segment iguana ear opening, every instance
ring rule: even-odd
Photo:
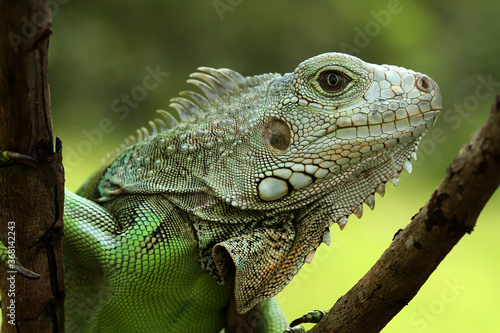
[[[246,234],[231,238],[216,245],[213,251],[213,257],[220,275],[225,280],[235,266],[235,287],[234,291],[237,313],[243,314],[262,301],[273,296],[283,289],[291,278],[282,281],[273,279],[279,271],[283,269],[281,265],[293,245],[293,231],[259,228]]]
[[[273,118],[264,126],[262,134],[267,144],[277,151],[282,152],[286,151],[290,144],[292,138],[290,129],[287,123],[281,119],[277,118]]]

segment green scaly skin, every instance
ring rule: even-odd
[[[409,171],[420,138],[432,126],[442,107],[439,88],[428,76],[399,67],[374,65],[345,54],[327,53],[303,61],[293,73],[260,75],[246,78],[231,70],[202,67],[188,79],[204,93],[183,92],[170,103],[182,120],[178,123],[168,112],[160,111],[165,119],[151,121],[152,133],[141,127],[138,140],[133,138],[83,185],[77,193],[66,192],[64,217],[65,227],[64,249],[67,332],[218,332],[225,328],[226,333],[253,326],[256,332],[281,332],[287,328],[287,321],[273,298],[293,277],[305,262],[311,262],[316,249],[322,242],[329,244],[331,224],[336,223],[343,228],[350,214],[361,216],[363,202],[373,209],[375,192],[383,195],[386,181],[396,183],[403,168]]]
[[[65,271],[71,274],[66,278],[67,286],[66,311],[68,331],[139,332],[158,332],[167,328],[175,332],[217,332],[223,325],[225,319],[221,316],[230,301],[231,289],[229,284],[221,286],[201,268],[197,260],[196,241],[190,225],[184,221],[177,209],[160,195],[124,196],[115,200],[109,210],[68,191],[65,201]],[[115,218],[110,212],[119,212]]]

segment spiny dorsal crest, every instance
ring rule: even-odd
[[[191,73],[187,82],[199,88],[203,94],[189,90],[181,91],[178,97],[171,98],[169,106],[174,109],[177,116],[180,122],[168,111],[161,109],[155,110],[164,119],[156,118],[148,122],[151,131],[145,127],[141,127],[136,130],[137,136],[131,135],[125,139],[125,142],[113,152],[108,153],[106,160],[110,160],[116,157],[128,147],[143,141],[152,136],[177,128],[180,123],[196,123],[212,112],[217,110],[217,105],[222,102],[227,102],[228,97],[235,95],[280,75],[271,73],[245,77],[233,70],[226,68],[215,69],[211,67],[198,67],[199,72]]]

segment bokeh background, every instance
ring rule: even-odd
[[[50,70],[54,131],[63,141],[67,188],[74,191],[96,169],[105,155],[123,142],[124,138],[156,116],[155,109],[168,109],[168,100],[182,90],[191,88],[184,80],[199,66],[228,67],[247,75],[269,72],[290,72],[302,61],[317,54],[330,51],[348,52],[372,63],[388,63],[424,72],[436,80],[441,87],[445,109],[435,126],[423,140],[411,176],[404,172],[397,188],[388,183],[385,199],[378,197],[375,210],[366,209],[362,221],[352,216],[343,232],[333,227],[331,247],[321,246],[311,264],[307,264],[278,298],[290,320],[312,309],[327,309],[369,269],[389,244],[397,230],[404,227],[429,197],[459,149],[487,117],[495,95],[500,92],[500,46],[499,1],[432,0],[420,1],[403,0],[361,1],[277,1],[219,0],[182,2],[146,0],[141,2],[126,0],[95,1],[52,0],[54,35],[51,39]],[[480,217],[475,231],[463,239],[437,269],[414,299],[383,331],[387,333],[420,332],[500,332],[498,299],[500,295],[499,273],[500,227],[498,222],[500,198],[499,193],[493,197]],[[143,81],[152,70],[157,72],[155,88]]]

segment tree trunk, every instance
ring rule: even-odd
[[[37,160],[38,164],[31,166],[15,163],[0,167],[0,242],[12,249],[23,266],[39,274],[40,278],[36,280],[28,279],[3,268],[0,269],[0,278],[2,313],[2,332],[63,332],[63,291],[62,242],[63,226],[62,221],[64,190],[64,175],[62,165],[61,145],[58,139],[54,153],[48,77],[48,48],[51,31],[51,14],[48,0],[0,0],[0,151],[10,151],[25,154]]]
[[[466,233],[472,232],[481,211],[500,184],[500,94],[487,121],[468,143],[461,150],[459,154],[448,168],[447,174],[424,207],[412,218],[412,222],[403,230],[398,231],[389,247],[375,264],[348,293],[338,300],[327,315],[309,332],[314,333],[322,332],[363,333],[379,332],[414,296],[443,259]]]

